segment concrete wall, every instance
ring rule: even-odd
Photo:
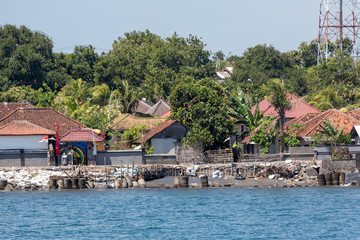
[[[302,153],[305,154],[314,154],[314,147],[289,147],[289,153],[294,154]]]
[[[154,147],[153,154],[175,154],[175,147],[177,140],[173,138],[152,138],[151,141],[151,146],[153,146]]]
[[[110,150],[106,151],[98,151],[97,154],[96,164],[99,165],[117,165],[124,164],[122,165],[133,164],[143,164],[143,154],[141,150]]]
[[[39,135],[35,136],[0,136],[0,149],[23,149],[28,150],[26,149],[33,150],[38,150],[36,149],[43,150],[47,150],[47,143],[45,142],[39,143],[39,141],[46,135]]]
[[[146,164],[176,164],[176,155],[174,154],[152,154],[150,155],[145,155],[145,160]]]
[[[20,151],[14,150],[12,151],[0,152],[0,167],[13,167],[13,166],[17,167],[24,166],[29,167],[46,166],[48,165],[47,152],[43,151],[37,151],[27,152],[26,149],[22,155]]]
[[[320,160],[327,159],[331,158],[331,146],[315,146],[313,150],[317,152],[317,159]],[[360,145],[342,145],[340,146],[336,146],[339,148],[347,148],[352,153],[354,158],[356,153],[360,153]]]
[[[356,168],[357,164],[357,163],[356,159],[324,159],[323,161],[322,159],[322,164],[321,166],[320,173],[335,172],[354,172]]]

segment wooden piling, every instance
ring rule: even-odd
[[[174,177],[173,182],[174,186],[176,187],[180,187],[180,177]]]
[[[326,173],[325,175],[325,179],[326,185],[332,185],[333,181],[332,183],[332,174],[330,173]]]
[[[324,174],[318,174],[317,177],[317,181],[320,186],[327,184],[326,183]]]
[[[49,188],[57,188],[58,187],[57,184],[57,179],[49,179]]]
[[[82,189],[86,188],[86,179],[84,178],[79,178],[78,182],[78,186],[81,190]]]
[[[189,177],[187,176],[183,176],[182,175],[181,180],[180,186],[183,187],[188,187],[189,185]]]
[[[4,190],[8,183],[8,181],[6,180],[0,180],[0,190]]]
[[[209,186],[208,181],[208,176],[203,176],[201,177],[200,178],[201,182],[201,186],[204,187],[208,187]]]
[[[339,175],[341,174],[337,173],[332,173],[332,177],[333,185],[339,185]]]
[[[71,189],[72,187],[72,183],[70,178],[64,178],[64,189]]]
[[[339,176],[339,184],[345,184],[345,173],[343,172],[341,172]]]
[[[77,178],[73,178],[72,180],[71,178],[71,183],[72,189],[78,189],[78,183],[79,179]]]

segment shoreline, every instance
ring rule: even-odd
[[[204,164],[200,165],[192,164],[166,165],[148,165],[128,166],[124,167],[118,166],[61,166],[57,167],[53,166],[43,167],[12,167],[0,168],[0,192],[19,191],[44,191],[78,189],[137,189],[148,188],[152,189],[195,188],[273,188],[300,187],[341,187],[358,186],[355,184],[319,185],[317,177],[321,166],[321,162],[298,161],[292,161],[274,162],[254,162],[223,164]],[[181,176],[186,176],[186,187],[180,187],[180,182]],[[207,180],[207,184],[202,187],[202,181],[201,176],[206,176]],[[5,187],[1,186],[4,181],[8,182]]]

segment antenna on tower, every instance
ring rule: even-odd
[[[347,51],[355,60],[359,60],[360,46],[360,37],[359,33],[360,27],[360,0],[320,0],[319,28],[318,39],[318,56],[317,58],[318,64],[322,61],[327,61],[327,59],[334,56],[334,51],[338,49],[342,51]]]

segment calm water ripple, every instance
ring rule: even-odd
[[[163,189],[88,191],[20,192],[0,193],[0,239],[360,239],[360,188],[303,188],[257,189],[214,188],[210,189]]]

